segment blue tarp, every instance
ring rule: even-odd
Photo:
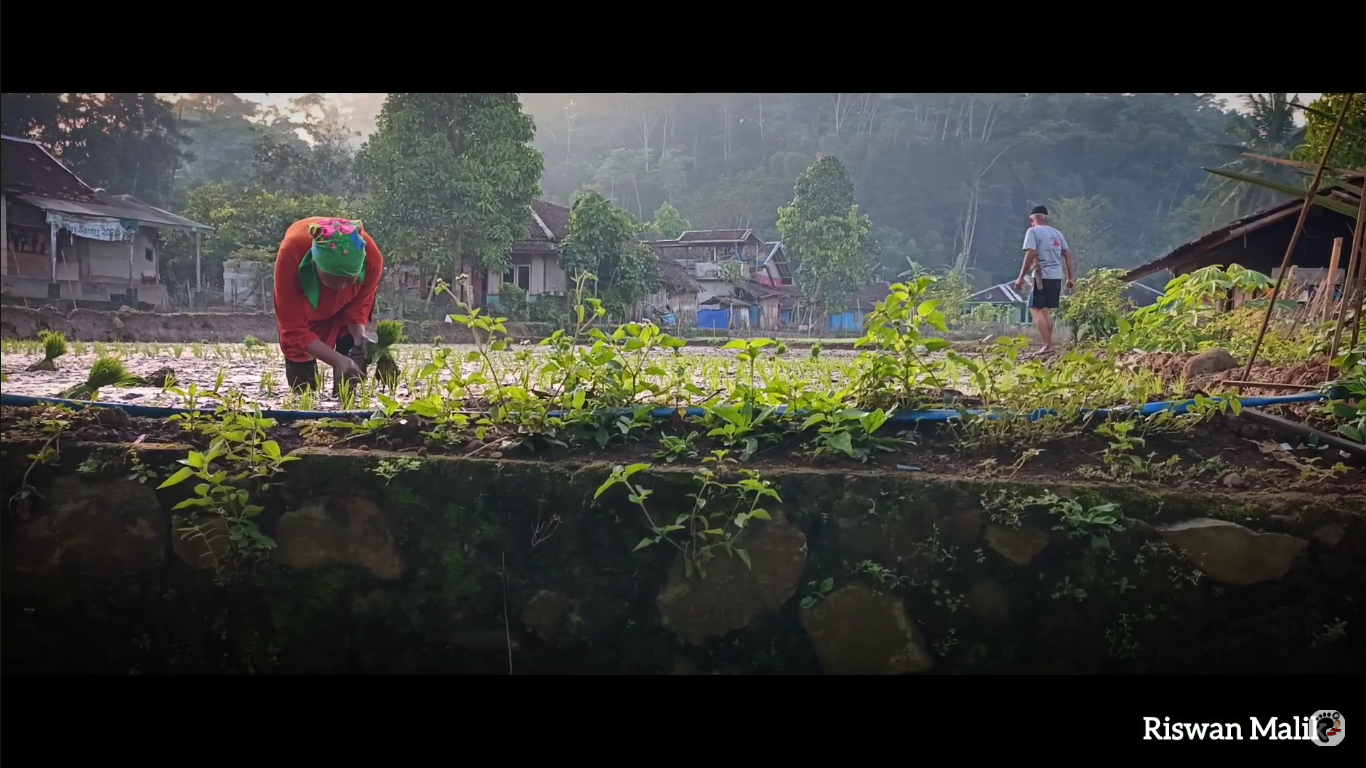
[[[857,331],[862,328],[864,313],[851,311],[838,315],[832,315],[829,320],[829,328],[833,331]]]
[[[711,310],[713,309],[699,309],[697,313],[697,322],[698,328],[717,329],[725,329],[730,327],[730,309]]]
[[[128,404],[113,402],[80,401],[0,393],[0,405],[15,407],[31,407],[41,405],[59,405],[72,408],[99,407],[123,409],[131,417],[164,419],[174,415],[194,412],[212,416],[214,409],[192,409]],[[1112,415],[1136,414],[1146,416],[1166,410],[1183,413],[1194,403],[1193,399],[1152,403],[1136,407],[1123,406],[1110,409],[1097,409],[1090,414],[1103,418]],[[283,423],[288,422],[349,417],[369,417],[377,415],[369,411],[333,412],[272,410],[262,410],[262,416]],[[961,418],[958,410],[939,409],[935,410],[894,412],[887,420],[893,423],[926,422],[947,422]],[[1257,408],[1278,405],[1321,401],[1328,398],[1324,393],[1310,392],[1302,394],[1285,396],[1240,398],[1242,407]],[[700,406],[683,409],[662,407],[653,409],[651,413],[654,418],[670,418],[682,411],[689,417],[701,417],[706,413]],[[1030,420],[1037,420],[1053,412],[1042,407],[1029,415]],[[979,410],[968,410],[969,414],[980,415],[984,413]],[[785,415],[785,406],[777,409],[778,415]],[[999,418],[996,413],[988,413],[986,418]],[[1337,397],[1345,396],[1346,392],[1334,392]],[[563,416],[561,412],[552,412],[550,416]],[[469,416],[480,416],[485,414],[470,412]],[[629,410],[624,409],[619,413],[628,414]],[[1218,403],[1220,398],[1210,398]]]

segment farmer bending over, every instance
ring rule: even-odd
[[[316,384],[318,359],[334,368],[332,391],[336,397],[341,380],[360,382],[368,366],[365,327],[373,317],[375,300],[383,269],[383,256],[372,238],[363,229],[360,221],[314,217],[298,221],[288,228],[277,255],[274,298],[280,346],[286,360],[285,368],[287,383],[294,392],[302,392]]]
[[[1066,287],[1070,293],[1074,288],[1074,275],[1071,254],[1063,233],[1047,224],[1048,211],[1043,205],[1033,208],[1030,216],[1031,226],[1026,233],[1023,246],[1025,256],[1020,275],[1014,285],[1015,292],[1022,290],[1025,279],[1033,271],[1034,277],[1029,302],[1030,310],[1044,344],[1045,351],[1053,349],[1054,320],[1051,312],[1059,307],[1065,265]]]

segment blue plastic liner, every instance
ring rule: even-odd
[[[58,405],[70,408],[120,408],[131,417],[161,419],[192,412],[211,417],[215,410],[141,405],[101,401],[83,401],[0,393],[0,406],[29,407],[44,405]],[[334,418],[368,418],[376,415],[375,411],[295,411],[268,409],[261,412],[262,416],[283,423]],[[1145,416],[1168,410],[1183,414],[1195,401],[1191,399],[1094,410],[1088,414],[1103,418],[1113,415],[1135,414]],[[928,422],[946,422],[961,418],[958,410],[939,409],[895,412],[888,418],[889,423]],[[1287,396],[1240,398],[1242,407],[1253,408],[1327,400],[1325,393],[1311,392]],[[661,419],[675,416],[681,409],[662,407],[651,410],[652,417]],[[1040,409],[1028,415],[1031,421],[1056,413],[1049,409]],[[687,417],[701,417],[705,412],[703,408],[691,407],[685,410]],[[979,415],[984,414],[990,419],[999,418],[1001,414],[968,409],[969,414]],[[483,416],[483,412],[469,412],[470,417]],[[619,414],[631,414],[631,409],[619,409]],[[781,407],[775,412],[785,416],[786,407]],[[548,414],[554,417],[564,416],[562,411]],[[1210,398],[1217,402],[1221,398]]]

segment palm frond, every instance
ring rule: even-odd
[[[1243,156],[1259,161],[1283,166],[1299,170],[1317,171],[1318,165],[1314,163],[1272,157],[1244,151]],[[1347,177],[1357,177],[1363,175],[1363,171],[1355,171],[1329,167],[1324,172]]]

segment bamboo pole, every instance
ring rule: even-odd
[[[1328,272],[1325,281],[1321,282],[1317,296],[1320,307],[1317,313],[1319,323],[1327,322],[1332,311],[1334,303],[1333,295],[1336,288],[1336,275],[1342,253],[1343,243],[1343,238],[1339,237],[1334,239]],[[1344,292],[1348,284],[1344,280]]]
[[[1366,457],[1366,446],[1321,431],[1302,423],[1295,422],[1250,408],[1243,408],[1239,415],[1243,418],[1269,427],[1274,430],[1316,440],[1334,448],[1362,457]]]
[[[1359,332],[1362,282],[1361,274],[1366,271],[1366,256],[1363,252],[1364,221],[1366,221],[1366,193],[1360,197],[1347,275],[1343,287],[1343,294],[1334,323],[1334,331],[1330,349],[1330,361],[1337,357],[1337,353],[1350,309],[1354,319],[1350,348],[1355,348]]]
[[[1308,385],[1284,383],[1229,380],[1224,380],[1218,383],[1222,386],[1227,386],[1241,388],[1255,388],[1270,389],[1293,390],[1314,390],[1319,388],[1318,385]]]
[[[1334,321],[1341,324],[1342,314],[1349,301],[1351,292],[1354,285],[1357,262],[1360,261],[1361,250],[1358,246],[1354,232],[1353,245],[1348,262],[1341,294],[1335,301],[1333,315]]]
[[[1363,293],[1366,289],[1366,253],[1359,253],[1355,288],[1352,293],[1352,301],[1353,323],[1350,348],[1355,349],[1359,340],[1361,313],[1364,296]],[[1363,231],[1363,220],[1366,220],[1366,195],[1363,194],[1357,222],[1357,247],[1361,250],[1366,250],[1366,231]],[[1346,308],[1344,306],[1343,319],[1345,324],[1347,316]]]
[[[1328,138],[1324,153],[1309,189],[1306,194],[1299,218],[1282,262],[1261,326],[1260,331],[1241,378],[1245,380],[1249,379],[1271,318],[1276,306],[1276,302],[1295,250],[1303,233],[1310,208],[1312,207],[1331,154],[1356,94],[1348,92],[1336,122]]]

